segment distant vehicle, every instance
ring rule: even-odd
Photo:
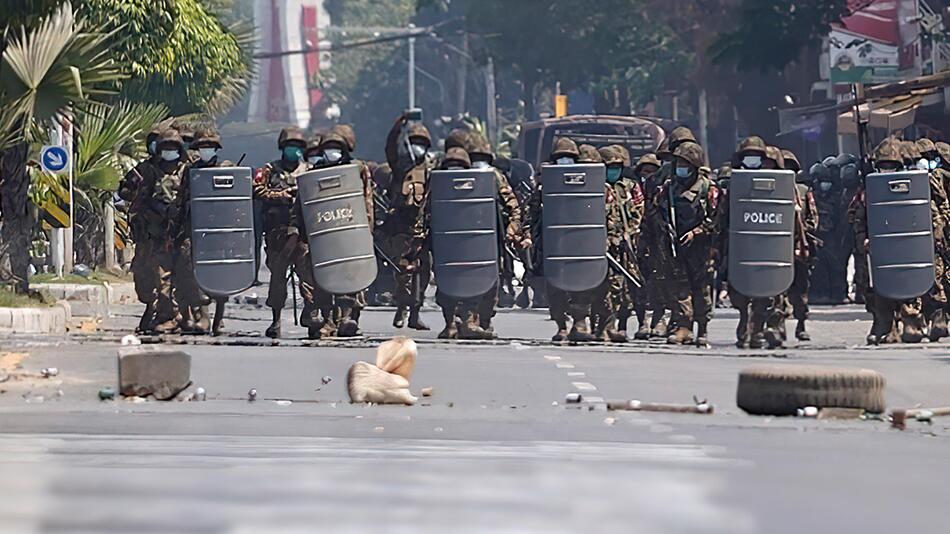
[[[519,136],[517,147],[518,157],[529,162],[537,169],[541,162],[547,159],[556,137],[569,137],[579,145],[584,143],[599,147],[616,144],[621,144],[628,149],[634,162],[642,155],[655,151],[666,135],[663,127],[655,120],[641,117],[600,115],[576,115],[557,118],[551,118],[525,123]]]

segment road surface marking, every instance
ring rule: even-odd
[[[572,369],[576,367],[572,364],[568,363],[557,363],[556,366],[559,369]]]
[[[594,385],[587,382],[572,382],[572,385],[577,389],[581,391],[595,391],[598,389]]]
[[[549,361],[557,361],[561,360],[561,356],[557,356],[545,355],[544,358]]]
[[[568,372],[566,376],[571,377],[582,378],[586,376],[586,372],[575,371],[573,372]]]

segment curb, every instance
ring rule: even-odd
[[[59,300],[51,308],[0,308],[0,333],[21,334],[65,334],[69,323],[72,317],[70,303],[64,300]]]
[[[124,304],[135,300],[134,286],[132,283],[92,285],[57,283],[43,283],[41,284],[31,284],[31,288],[48,292],[58,300],[68,301],[71,306],[71,312],[73,316],[81,317],[104,318],[109,316],[112,305]]]

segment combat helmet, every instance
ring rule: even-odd
[[[571,157],[578,160],[580,155],[579,153],[577,145],[571,138],[561,137],[555,140],[551,154],[549,159],[553,162],[560,157]]]
[[[705,156],[701,147],[695,143],[684,143],[677,147],[673,154],[675,158],[681,159],[697,169],[703,167],[705,163]]]
[[[469,154],[461,147],[452,147],[447,150],[443,159],[442,166],[444,167],[448,167],[450,162],[454,162],[465,168],[471,168],[471,162]]]
[[[470,143],[469,137],[470,135],[468,131],[460,128],[455,128],[446,137],[444,143],[444,150],[447,151],[452,148],[456,147],[465,149],[465,148],[469,147]]]
[[[800,162],[793,152],[784,148],[781,152],[784,159],[786,169],[798,172],[802,170]]]
[[[624,165],[623,157],[616,145],[599,148],[599,153],[605,165]]]
[[[675,153],[676,148],[683,144],[688,142],[697,143],[697,141],[692,131],[688,128],[684,126],[679,126],[672,131],[669,137],[669,143],[668,145],[669,149]]]
[[[300,128],[294,127],[288,127],[281,130],[278,139],[278,149],[282,149],[289,143],[293,142],[305,147],[307,143],[304,132]]]
[[[642,156],[641,157],[634,168],[634,171],[639,174],[642,167],[648,165],[652,165],[659,169],[662,165],[660,161],[655,154],[649,153]]]
[[[482,135],[476,132],[468,133],[468,142],[465,147],[470,157],[481,156],[482,158],[486,158],[490,165],[494,158],[491,146],[486,138]]]
[[[583,144],[578,147],[579,155],[577,159],[578,163],[592,164],[597,163],[604,163],[603,154],[594,146],[587,144]]]
[[[178,131],[172,128],[167,128],[162,131],[157,140],[157,148],[160,149],[164,146],[174,145],[178,150],[182,150],[184,147],[184,143],[180,134]]]
[[[892,137],[883,140],[874,150],[872,154],[873,161],[877,164],[888,162],[903,165],[903,158],[902,149],[906,149],[906,144]]]
[[[421,122],[412,122],[408,124],[407,131],[407,136],[410,142],[414,140],[424,140],[427,147],[431,147],[431,137],[427,128]]]
[[[774,162],[776,169],[785,169],[785,163],[782,151],[778,148],[773,146],[767,146],[766,151],[766,158]]]
[[[212,146],[219,149],[223,148],[222,147],[220,136],[212,130],[206,130],[202,129],[197,131],[190,146],[191,149],[197,149],[203,146]]]
[[[933,141],[927,138],[920,138],[915,143],[918,150],[922,155],[924,155],[936,152],[936,147]]]

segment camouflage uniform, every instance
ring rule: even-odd
[[[609,175],[605,193],[606,210],[607,250],[632,275],[642,283],[642,279],[637,266],[634,244],[639,234],[643,213],[643,195],[638,183],[622,179],[622,173],[630,159],[625,147],[615,145],[599,149],[609,174],[614,168],[617,175],[612,184]],[[613,342],[627,342],[626,325],[632,307],[630,283],[623,274],[610,269],[603,283],[595,292],[592,308],[595,338]]]
[[[178,200],[186,166],[184,158],[185,149],[179,134],[173,130],[165,130],[159,138],[157,145],[158,153],[164,150],[176,150],[179,154],[179,159],[172,161],[161,160],[155,165],[143,166],[143,179],[138,189],[131,213],[136,228],[135,234],[142,238],[142,252],[149,255],[141,261],[137,268],[143,270],[143,278],[149,279],[150,293],[147,297],[146,315],[141,323],[145,332],[170,333],[178,330],[180,317],[173,290],[173,273],[175,266],[176,254],[174,239],[175,222],[177,218]]]
[[[263,204],[266,264],[271,274],[267,302],[272,311],[272,323],[266,332],[267,337],[276,338],[280,336],[280,314],[287,301],[287,283],[291,266],[299,273],[308,271],[310,267],[300,263],[299,240],[289,240],[288,228],[290,223],[291,209],[297,195],[297,176],[307,171],[308,165],[302,157],[297,161],[291,161],[282,155],[281,159],[270,162],[258,170],[254,178],[254,197]],[[299,146],[302,153],[307,144],[303,132],[296,128],[285,128],[279,135],[277,147],[283,151],[287,146]],[[313,287],[301,280],[300,290],[305,302],[305,318],[311,309]]]
[[[177,200],[179,205],[175,232],[176,263],[174,275],[175,296],[179,305],[179,311],[182,318],[182,331],[186,333],[203,334],[211,330],[207,307],[211,300],[202,291],[198,285],[195,275],[192,256],[190,198],[190,169],[217,167],[227,167],[233,164],[229,161],[219,161],[216,156],[209,161],[197,160],[189,164],[183,175],[181,191]],[[191,147],[195,152],[202,147],[214,147],[220,150],[221,146],[219,135],[209,131],[200,131],[195,133],[195,137]],[[220,330],[220,319],[226,299],[218,299],[215,320],[216,326]]]
[[[809,279],[818,247],[818,243],[815,237],[819,223],[819,217],[812,188],[805,181],[799,161],[791,151],[782,150],[786,168],[799,174],[796,180],[796,223],[795,242],[795,272],[793,282],[788,292],[788,299],[793,311],[793,315],[797,322],[796,329],[796,338],[801,341],[809,341],[810,337],[805,329],[809,311],[808,302]]]
[[[742,294],[729,283],[728,292],[731,305],[739,311],[739,320],[736,332],[736,346],[740,348],[762,348],[765,344],[765,328],[772,299],[764,298],[751,298]],[[761,158],[763,168],[775,168],[777,163],[774,153],[770,159],[768,148],[763,140],[757,136],[750,136],[740,143],[733,157],[731,168],[736,170],[747,169],[743,159],[749,156]],[[720,240],[721,260],[724,265],[728,265],[729,261],[728,241],[729,237],[730,207],[728,196],[722,200],[722,213],[720,217],[722,232]],[[728,281],[728,271],[725,279]]]
[[[124,176],[119,185],[117,194],[128,206],[131,237],[136,249],[130,267],[138,300],[147,306],[136,332],[145,332],[153,312],[151,308],[158,281],[155,277],[156,270],[150,248],[152,241],[148,239],[146,219],[138,217],[142,208],[137,201],[145,200],[139,197],[139,191],[145,187],[144,181],[146,176],[154,179],[159,173],[156,168],[160,161],[155,146],[163,130],[155,128],[146,136],[146,144],[151,157],[140,162]]]
[[[517,249],[531,243],[523,226],[523,216],[521,206],[506,177],[501,171],[493,167],[494,172],[499,214],[499,219],[504,226],[504,234],[498,235],[500,250],[507,245]],[[476,312],[480,328],[489,333],[493,333],[492,320],[494,316],[499,299],[500,287],[485,294],[478,304]],[[472,133],[469,138],[469,143],[467,151],[472,161],[472,165],[476,167],[482,164],[492,165],[494,161],[494,155],[487,140],[479,134]],[[474,330],[470,327],[466,327],[469,331]],[[499,233],[502,229],[499,224]]]
[[[558,329],[552,341],[593,341],[588,322],[591,306],[592,293],[588,292],[564,292],[547,283],[547,291],[549,303],[549,312]],[[599,163],[601,158],[597,149],[584,149],[585,158],[581,158],[581,152],[573,140],[566,138],[560,138],[555,141],[549,161],[553,164],[560,158],[570,158],[579,163]],[[542,234],[542,189],[540,183],[529,204],[527,221],[528,227],[536,229],[539,239]],[[537,254],[535,265],[543,274],[543,241],[538,239],[535,246]],[[572,320],[572,326],[569,333],[567,327],[568,315]]]
[[[392,181],[388,201],[390,212],[381,230],[384,235],[383,245],[386,253],[395,261],[399,262],[401,271],[394,273],[394,297],[397,309],[393,322],[395,328],[406,326],[406,311],[409,311],[408,327],[419,330],[429,330],[428,326],[421,321],[419,314],[431,276],[431,256],[427,245],[424,210],[428,189],[428,180],[431,163],[425,154],[412,154],[408,145],[415,146],[431,147],[431,138],[427,129],[421,123],[409,122],[402,116],[388,134],[386,146],[386,157],[392,172]]]
[[[901,302],[876,295],[871,287],[864,285],[866,307],[873,315],[872,329],[867,337],[868,344],[895,343],[900,341],[916,343],[923,339],[925,326],[925,322],[921,312],[921,299],[909,299]],[[867,252],[868,235],[865,193],[862,187],[857,193],[848,214],[849,220],[853,221],[855,244]],[[900,141],[888,137],[874,150],[873,163],[879,168],[883,165],[888,165],[897,171],[903,164]],[[903,328],[901,333],[898,328],[898,318]]]
[[[947,178],[950,174],[946,170],[935,165],[929,176],[931,195],[931,210],[935,248],[934,254],[935,282],[930,291],[922,297],[922,310],[928,324],[928,337],[933,342],[947,336],[947,322],[945,311],[948,302],[945,285],[947,275],[946,258],[950,257],[950,248],[946,234],[950,213],[950,202],[946,187]],[[940,157],[935,144],[929,139],[923,138],[916,141],[916,147],[922,158],[926,160],[929,168],[930,162],[937,162]]]
[[[299,196],[294,201],[287,230],[288,238],[298,242],[293,260],[301,285],[305,303],[303,323],[308,327],[308,337],[312,339],[323,337],[353,337],[360,334],[358,323],[361,311],[365,306],[365,292],[343,295],[334,295],[322,290],[315,281],[312,267],[313,263],[307,238],[306,220],[303,216],[302,205]],[[308,162],[312,170],[353,163],[358,166],[363,186],[363,196],[370,229],[374,227],[373,183],[369,167],[361,161],[351,159],[350,155],[355,149],[355,134],[350,126],[337,125],[319,139],[315,151],[322,158],[315,165]],[[338,161],[332,161],[326,155],[328,150],[340,150]]]
[[[705,167],[703,150],[697,143],[685,142],[675,148],[671,174],[675,177],[660,188],[654,200],[656,215],[649,221],[658,237],[658,258],[665,267],[655,273],[668,306],[671,310],[676,329],[667,341],[671,344],[682,344],[692,341],[692,324],[698,323],[697,343],[706,344],[708,319],[711,315],[712,247],[718,235],[719,213],[719,200],[718,189],[709,177],[709,169]],[[686,178],[676,178],[677,167],[690,170]],[[675,222],[670,216],[675,212]]]
[[[656,273],[663,268],[659,261],[662,257],[658,251],[660,245],[659,236],[654,230],[654,225],[644,224],[637,246],[639,270],[644,278],[644,289],[634,289],[634,301],[637,308],[639,328],[634,338],[641,340],[666,336],[666,329],[662,322],[666,311],[664,299],[657,281]],[[662,163],[654,154],[647,154],[639,160],[634,171],[639,180],[644,198],[644,221],[650,220],[657,215],[655,197],[662,184],[658,176]],[[646,323],[646,310],[648,306],[651,311],[650,321]],[[652,168],[650,172],[645,171]]]

